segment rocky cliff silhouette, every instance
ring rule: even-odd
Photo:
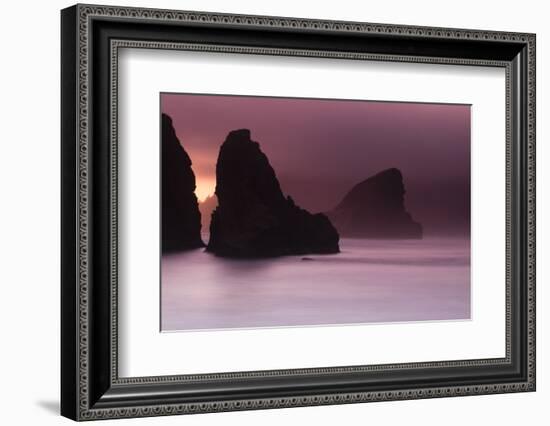
[[[326,213],[342,237],[393,239],[422,239],[422,226],[413,220],[410,214],[405,210],[404,201],[405,189],[401,172],[394,167],[383,171],[355,185],[333,211]]]
[[[162,248],[162,253],[191,249],[205,246],[200,237],[201,227],[201,218],[195,193],[195,177],[191,167],[191,160],[177,138],[171,119],[168,115],[162,113]]]
[[[216,195],[219,203],[212,215],[210,229],[210,239],[207,250],[219,256],[236,257],[265,257],[316,253],[321,254],[339,252],[339,235],[325,214],[313,214],[296,206],[291,197],[285,197],[282,192],[277,177],[266,156],[261,150],[258,143],[251,140],[249,129],[241,129],[230,132],[220,149],[216,170]]]

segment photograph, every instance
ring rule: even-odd
[[[164,332],[275,327],[301,327],[425,321],[471,320],[471,187],[471,104],[400,102],[363,99],[329,99],[162,92],[160,96],[161,224],[160,330]]]

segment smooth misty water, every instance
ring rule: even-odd
[[[219,258],[205,252],[201,249],[162,257],[161,309],[162,331],[174,330],[338,324],[405,321],[465,319],[470,318],[470,242],[464,239],[427,238],[422,240],[374,240],[344,239],[340,241],[341,253],[333,255],[294,256],[257,260],[234,260]],[[302,260],[303,256],[314,260]]]

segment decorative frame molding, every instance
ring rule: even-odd
[[[315,405],[528,391],[535,391],[535,36],[531,34],[301,19],[83,5],[77,5],[62,12],[62,114],[63,211],[62,252],[62,415],[80,420]],[[507,207],[506,226],[506,357],[495,359],[249,372],[200,375],[118,378],[117,275],[117,91],[118,49],[127,47],[274,55],[308,56],[344,59],[492,66],[506,68]],[[482,368],[487,366],[504,367],[519,371],[514,379],[474,383],[466,385],[404,386],[388,389],[342,391],[277,394],[264,398],[229,396],[206,399],[183,397],[174,400],[164,397],[161,388],[189,384],[208,384],[216,386],[233,379],[298,378],[311,375],[325,382],[335,375],[389,372]],[[151,29],[173,26],[196,28],[213,27],[231,30],[277,31],[295,37],[308,32],[328,35],[370,36],[378,40],[399,40],[405,43],[434,42],[467,47],[503,46],[498,56],[487,56],[487,51],[468,56],[416,55],[316,48],[266,47],[164,39],[157,41],[139,39],[130,34],[122,39],[111,34],[106,45],[94,23],[105,23],[113,33],[124,32],[116,26],[130,21]],[[94,270],[96,259],[104,251],[109,258],[108,272]],[[108,288],[99,291],[94,279],[99,275],[108,277]],[[108,136],[109,147],[96,147],[99,133]],[[108,227],[109,237],[96,237],[93,228]],[[99,174],[93,167],[104,157],[110,159]],[[109,63],[98,63],[97,51],[101,49]],[[93,102],[101,96],[108,99],[108,105],[98,106]],[[520,294],[523,298],[520,312],[512,306]],[[137,386],[141,394],[149,392],[150,398],[135,396]],[[101,126],[95,115],[108,118]],[[102,313],[91,305],[104,304]],[[511,260],[521,256],[519,268]],[[95,188],[108,188],[108,194],[104,194]],[[103,349],[95,351],[97,341]],[[99,206],[104,195],[106,205]]]

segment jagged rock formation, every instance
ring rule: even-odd
[[[201,239],[201,218],[195,193],[195,177],[191,167],[191,160],[177,138],[171,119],[168,115],[162,113],[162,243],[162,252],[164,253],[203,247],[204,245]]]
[[[217,199],[215,194],[209,196],[202,201],[199,202],[199,209],[201,214],[202,232],[208,232],[210,227],[211,216],[217,205],[218,204]]]
[[[395,168],[391,168],[377,174],[354,186],[335,209],[327,214],[342,237],[393,239],[417,239],[422,238],[422,226],[411,218],[410,214],[405,210],[404,201],[405,191],[401,172]]]
[[[207,250],[219,256],[238,257],[264,257],[316,253],[339,253],[339,235],[325,214],[313,214],[296,206],[291,197],[285,197],[282,192],[277,177],[266,156],[261,150],[258,143],[251,140],[249,129],[241,129],[230,132],[220,149],[216,170],[216,194],[218,201],[218,206],[212,215],[210,230],[210,239]]]

